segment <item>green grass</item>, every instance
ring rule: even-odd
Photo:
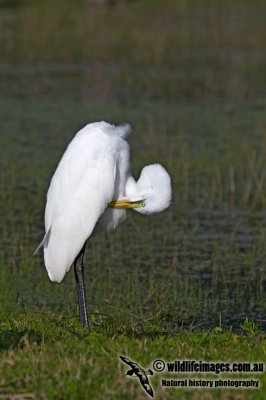
[[[155,358],[182,359],[265,361],[265,241],[266,237],[265,196],[266,111],[265,92],[265,1],[166,0],[118,1],[114,6],[95,7],[88,1],[30,1],[0,1],[0,216],[1,220],[0,243],[0,398],[14,399],[20,398],[53,399],[111,398],[124,400],[147,398],[133,379],[124,377],[125,368],[117,358],[123,353],[148,368]],[[61,285],[50,283],[45,271],[41,251],[35,258],[31,255],[43,237],[43,216],[46,193],[51,176],[66,146],[78,129],[96,119],[117,123],[130,122],[135,130],[129,138],[132,154],[133,174],[137,177],[143,164],[160,162],[170,171],[173,187],[173,204],[165,213],[149,218],[129,212],[127,220],[111,235],[101,234],[90,240],[85,259],[88,306],[92,322],[90,331],[82,330],[77,322],[76,291],[73,271],[69,272]],[[157,398],[201,399],[203,395],[207,399],[264,399],[266,390],[230,390],[210,391],[161,389],[159,375],[151,378]]]
[[[1,375],[0,394],[6,398],[15,398],[15,394],[20,394],[20,398],[49,399],[79,399],[87,397],[98,399],[105,397],[109,399],[143,399],[147,398],[136,381],[125,377],[126,368],[119,359],[119,355],[126,355],[145,368],[152,367],[153,361],[160,359],[167,361],[192,359],[209,361],[246,362],[265,361],[265,334],[238,335],[218,329],[203,332],[181,331],[177,333],[173,331],[163,332],[160,328],[148,323],[144,324],[131,320],[121,320],[121,315],[112,323],[109,319],[100,321],[98,317],[93,319],[91,331],[81,328],[75,319],[62,320],[46,315],[35,317],[25,314],[2,316],[5,322],[0,327],[1,348],[0,371]],[[228,399],[263,399],[264,395],[261,390],[235,390],[231,391],[222,389],[207,390],[179,389],[162,389],[160,381],[164,378],[175,379],[189,378],[206,379],[258,379],[265,385],[265,374],[235,374],[211,375],[171,374],[164,372],[155,374],[150,380],[157,398],[174,399],[178,397],[196,399],[201,398]],[[122,331],[118,333],[120,327]]]

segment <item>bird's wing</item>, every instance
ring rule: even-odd
[[[136,374],[139,379],[141,384],[146,392],[152,397],[153,397],[153,391],[151,386],[150,386],[148,378],[144,370],[140,370],[143,372],[137,371]]]
[[[46,245],[46,243],[48,243],[51,231],[51,226],[45,234],[42,241],[41,242],[37,247],[35,250],[33,254],[35,256],[41,247],[45,247]]]
[[[136,372],[136,370],[141,370],[141,369],[138,364],[132,361],[126,357],[124,356],[120,356],[121,359],[127,364],[134,369],[135,374]]]
[[[152,388],[149,384],[150,383],[143,383],[141,382],[143,387],[148,394],[152,397],[154,397],[153,389]]]
[[[85,128],[78,133],[69,145],[58,166],[53,177],[47,195],[47,201],[45,215],[45,225],[46,231],[51,230],[49,240],[44,242],[44,255],[45,263],[50,279],[54,281],[60,282],[68,270],[87,239],[92,233],[96,223],[113,197],[117,160],[119,149],[117,143],[122,140],[115,136],[105,134],[102,129],[93,129],[89,130]]]

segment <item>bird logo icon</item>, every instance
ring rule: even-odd
[[[132,368],[126,372],[126,376],[130,376],[138,378],[143,388],[149,396],[154,397],[154,395],[152,387],[151,387],[149,382],[148,375],[153,375],[153,371],[151,369],[145,370],[142,368],[136,363],[132,361],[128,358],[124,356],[120,356],[120,359],[130,367]]]

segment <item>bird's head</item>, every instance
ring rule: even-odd
[[[143,214],[155,214],[160,212],[166,209],[170,205],[172,196],[171,181],[170,177],[166,170],[159,164],[153,164],[144,167],[141,172],[140,178],[136,183],[136,195],[139,199],[143,200],[143,207],[134,208],[134,210]]]

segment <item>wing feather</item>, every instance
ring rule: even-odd
[[[47,195],[47,201],[45,215],[45,224],[46,232],[50,231],[49,240],[44,241],[44,260],[49,276],[52,281],[60,282],[68,270],[87,239],[91,235],[98,220],[113,197],[115,186],[116,169],[119,155],[118,146],[119,137],[105,134],[102,129],[88,129],[89,125],[75,136],[65,152],[54,174]]]

